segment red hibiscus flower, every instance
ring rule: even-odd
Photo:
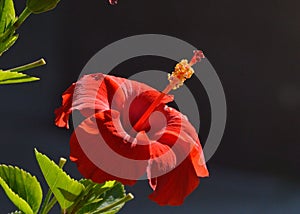
[[[84,120],[75,128],[70,140],[70,159],[76,163],[79,170],[83,176],[99,183],[109,180],[117,180],[126,185],[132,185],[140,178],[146,174],[153,192],[149,198],[161,205],[181,205],[186,197],[199,185],[199,177],[208,176],[208,172],[197,133],[186,117],[176,110],[165,104],[173,100],[172,96],[166,95],[162,96],[160,92],[142,83],[99,73],[83,76],[80,80],[69,87],[63,95],[62,106],[55,111],[56,117],[55,124],[60,127],[69,127],[68,122],[71,112],[77,110],[84,116]],[[145,112],[152,106],[154,102],[158,102],[151,111],[152,114],[141,123],[138,121],[145,116]]]

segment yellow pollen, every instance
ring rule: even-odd
[[[171,73],[173,74],[168,74],[168,79],[174,90],[182,86],[185,80],[191,78],[194,72],[194,70],[188,62],[188,60],[184,59],[177,63],[173,72]]]
[[[189,63],[188,60],[184,59],[177,63],[173,72],[171,73],[173,74],[168,74],[168,79],[170,83],[164,90],[165,91],[161,92],[167,94],[171,89],[175,90],[176,89],[183,85],[183,84],[186,79],[190,79],[194,72],[194,69],[191,67],[194,65],[198,62],[199,62],[205,57],[202,51],[201,50],[197,50],[193,51],[194,54]]]

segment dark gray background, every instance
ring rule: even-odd
[[[105,0],[92,0],[80,1],[62,0],[56,10],[44,14],[31,16],[19,30],[20,38],[12,49],[0,58],[1,68],[8,68],[27,63],[42,57],[47,60],[47,66],[27,72],[41,77],[41,81],[27,84],[0,86],[1,137],[0,146],[0,163],[16,165],[37,175],[44,184],[33,155],[34,146],[56,160],[61,156],[68,157],[69,151],[68,141],[71,132],[54,126],[54,110],[61,102],[61,94],[70,84],[76,80],[84,65],[100,49],[117,40],[132,35],[148,33],[164,34],[177,37],[203,50],[218,74],[225,90],[228,107],[228,119],[224,137],[218,150],[208,164],[211,174],[210,178],[202,179],[199,187],[186,201],[182,207],[160,207],[146,198],[151,191],[146,181],[139,182],[136,186],[128,188],[136,196],[136,200],[129,203],[120,213],[225,213],[299,213],[300,209],[299,157],[300,89],[299,57],[300,49],[300,26],[299,1],[283,1],[277,0],[267,1],[240,1],[236,0],[220,1],[195,1],[121,0],[117,6],[110,6]],[[125,77],[140,71],[151,69],[170,71],[175,64],[170,60],[154,57],[141,57],[124,62],[113,71],[114,74]],[[201,122],[200,138],[205,143],[210,123],[210,112],[208,100],[204,90],[197,82],[191,80],[187,84],[192,88],[199,103]],[[6,213],[14,209],[1,190],[0,201],[1,213]],[[65,169],[74,177],[80,177],[73,163],[69,162]],[[25,3],[17,1],[16,7],[19,14]]]

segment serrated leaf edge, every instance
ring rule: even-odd
[[[43,156],[47,158],[59,168],[60,171],[61,170],[69,179],[70,177],[70,180],[74,181],[81,185],[83,189],[85,188],[80,182],[75,179],[74,179],[67,174],[64,170],[60,168],[59,167],[55,162],[45,155],[41,153],[36,149],[35,148],[35,152],[36,152],[42,156]]]
[[[26,203],[28,207],[32,212],[32,214],[34,213],[31,206],[29,205],[27,201],[20,196],[11,189],[4,179],[0,176],[0,181],[4,181],[3,182],[11,192],[14,195],[19,198],[22,202]],[[19,170],[23,173],[27,174],[28,175],[33,178],[39,183],[36,177],[32,175],[26,171],[16,166],[7,165],[3,164],[0,164],[0,167],[9,168],[11,168]],[[6,191],[2,186],[1,184],[1,186],[5,192],[6,194]],[[20,210],[22,209],[15,204]],[[9,198],[11,198],[8,195],[6,196]]]
[[[78,185],[79,183],[82,189],[81,192],[84,191],[85,188],[83,184],[82,184],[78,181],[75,179],[74,179],[71,177],[61,168],[52,160],[46,155],[41,153],[35,148],[34,151],[35,151],[36,159],[40,167],[39,159],[38,161],[38,156],[41,156],[48,159],[53,164],[65,175],[66,175],[68,179],[69,179],[73,182],[76,182]],[[52,191],[54,193],[50,186],[49,184],[49,187]],[[61,205],[60,201],[57,202]],[[48,183],[46,179],[46,177],[45,179],[47,183]],[[63,209],[65,209],[69,208],[67,207],[65,208]],[[65,199],[65,200],[69,201],[66,199]],[[60,191],[59,188],[58,190]],[[43,176],[45,177],[45,175]]]

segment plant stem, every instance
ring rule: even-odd
[[[57,200],[54,196],[49,203],[47,205],[44,212],[46,214],[50,211],[57,202]],[[43,214],[42,212],[41,214]]]
[[[22,25],[22,24],[28,17],[32,12],[26,7],[25,8],[20,15],[15,23],[1,35],[1,39],[2,41],[4,40]]]
[[[15,30],[19,28],[22,24],[28,17],[28,16],[32,14],[32,13],[26,6],[25,8],[20,15],[17,20],[14,24],[13,27],[14,25]]]
[[[45,60],[42,58],[34,62],[24,65],[14,68],[10,69],[7,69],[7,71],[14,72],[19,72],[23,71],[37,67],[41,66],[46,64]]]
[[[47,213],[46,210],[47,205],[48,205],[52,195],[52,191],[49,189],[46,196],[42,206],[41,209],[40,213],[43,214]]]

